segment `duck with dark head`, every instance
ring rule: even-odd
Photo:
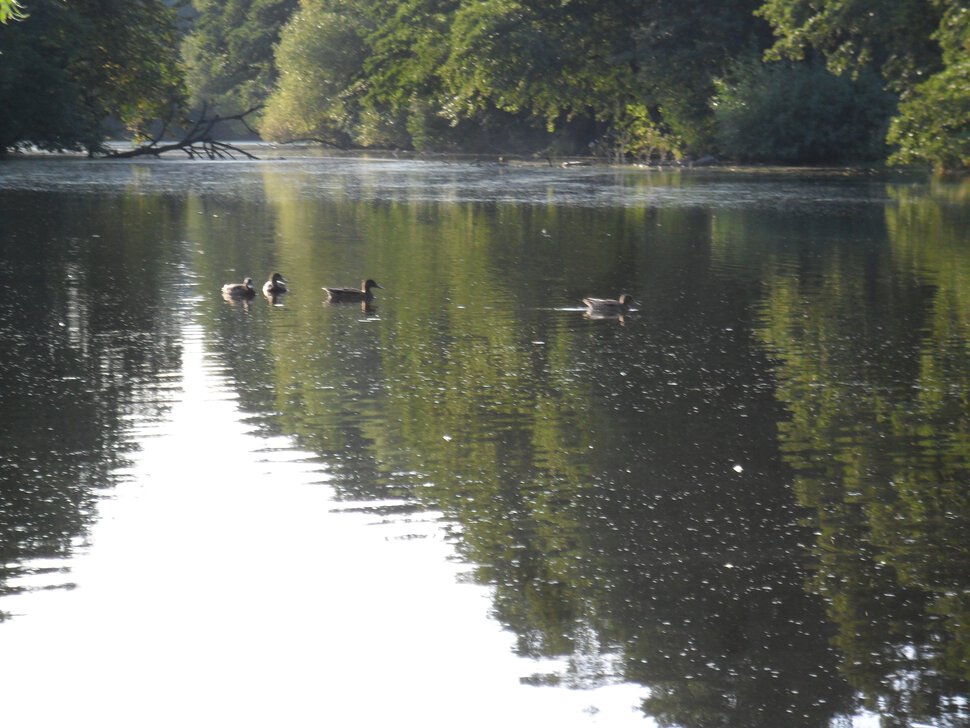
[[[368,302],[374,299],[373,289],[384,289],[372,279],[363,280],[359,289],[351,288],[344,288],[326,287],[322,288],[327,292],[327,300],[332,303],[349,302]]]
[[[287,280],[278,272],[274,272],[264,284],[262,288],[263,295],[270,298],[287,292]]]

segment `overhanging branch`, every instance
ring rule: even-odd
[[[237,155],[256,160],[256,156],[230,143],[216,139],[214,133],[217,126],[225,122],[238,121],[249,131],[255,133],[245,118],[261,109],[263,105],[258,105],[238,114],[227,116],[214,115],[209,117],[207,103],[201,111],[198,119],[191,124],[182,139],[164,144],[160,143],[161,134],[150,142],[125,151],[110,152],[105,156],[118,159],[145,156],[159,156],[167,152],[182,151],[192,159],[235,159]]]

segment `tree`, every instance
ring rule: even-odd
[[[715,125],[710,102],[715,93],[715,79],[722,77],[741,61],[758,56],[770,43],[769,25],[754,14],[763,0],[655,0],[643,3],[637,16],[624,18],[624,22],[634,26],[633,34],[635,42],[632,52],[637,71],[637,89],[655,116],[677,141],[681,151],[696,154],[711,151],[714,144]]]
[[[658,150],[678,154],[702,152],[711,146],[714,124],[708,103],[713,91],[713,80],[738,58],[766,44],[768,26],[751,15],[759,0],[735,0],[727,3],[708,0],[638,2],[585,0],[568,3],[490,0],[478,3],[462,3],[453,22],[450,54],[442,69],[449,101],[445,111],[455,118],[484,108],[488,103],[510,111],[524,110],[556,129],[572,120],[585,118],[597,121],[599,138],[609,147]]]
[[[889,161],[902,164],[927,161],[940,169],[970,169],[970,75],[970,19],[965,0],[893,0],[883,3],[876,13],[868,0],[767,0],[760,12],[771,24],[779,38],[771,52],[774,57],[802,58],[813,49],[821,52],[834,72],[856,74],[870,67],[882,73],[888,88],[901,95],[899,115],[892,121],[887,140],[898,148]]]
[[[360,91],[355,92],[355,84],[361,78],[366,49],[363,37],[367,31],[364,19],[350,4],[337,0],[333,2],[307,2],[283,29],[277,51],[277,62],[280,69],[280,81],[267,103],[267,111],[260,130],[267,137],[282,140],[315,139],[337,147],[348,147],[354,139],[360,124]]]
[[[546,123],[549,128],[580,115],[611,111],[624,94],[619,89],[632,88],[634,67],[617,51],[630,44],[629,27],[623,28],[609,4],[581,2],[567,4],[545,0],[538,2],[487,0],[479,3],[464,3],[456,12],[452,27],[450,52],[442,70],[449,102],[444,111],[452,118],[461,118],[493,105],[497,108],[511,112],[525,111]]]
[[[899,164],[930,163],[940,172],[970,169],[970,58],[947,68],[916,87],[901,105],[899,115],[893,120],[887,139],[898,148],[890,157],[890,161]]]
[[[898,117],[894,120],[889,132],[888,141],[897,146],[897,151],[890,157],[890,161],[902,164],[928,162],[941,171],[970,168],[970,13],[958,2],[948,2],[938,31],[933,35],[940,43],[943,53],[943,69],[922,83],[915,86],[902,103]]]
[[[281,30],[301,5],[298,0],[193,0],[192,4],[197,12],[191,32],[184,39],[182,48],[190,100],[194,106],[209,105],[217,113],[231,115],[262,105],[272,91],[278,78],[274,60],[274,46],[279,40]]]
[[[364,132],[369,137],[378,136],[373,132],[381,130],[400,144],[403,140],[419,149],[435,148],[448,133],[449,122],[457,127],[461,120],[447,117],[444,111],[446,99],[441,69],[451,49],[450,32],[460,0],[402,0],[392,4],[373,2],[367,7],[371,30],[367,37],[368,53],[365,63],[367,86],[363,101],[367,109],[370,128]]]
[[[156,119],[173,117],[184,98],[181,70],[177,54],[176,12],[159,0],[73,0],[69,3],[52,0],[33,0],[29,21],[6,28],[0,35],[0,53],[5,61],[0,66],[0,154],[28,143],[47,150],[85,150],[91,153],[102,151],[109,117],[119,121],[135,138],[148,136],[150,126]]]
[[[857,79],[832,74],[819,62],[778,62],[765,64],[756,62],[739,65],[729,77],[721,80],[713,103],[720,149],[723,154],[742,161],[809,164],[876,161],[885,157],[885,128],[895,108],[894,97],[882,89],[879,77],[871,72],[861,74]]]
[[[891,90],[904,93],[929,72],[938,70],[940,62],[940,49],[932,37],[942,18],[941,6],[945,0],[884,0],[875,6],[870,0],[766,0],[758,13],[770,23],[778,39],[768,57],[802,60],[813,50],[821,51],[834,73],[857,73],[866,68],[874,68],[882,74]]]
[[[548,136],[523,114],[509,113],[487,104],[464,117],[451,117],[446,113],[447,90],[440,70],[450,51],[450,32],[457,4],[454,0],[405,0],[396,4],[315,0],[306,2],[282,33],[276,58],[281,78],[275,93],[269,98],[261,133],[275,139],[313,138],[334,145],[464,151],[507,151],[518,148],[536,149]]]

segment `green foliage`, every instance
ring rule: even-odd
[[[890,135],[896,163],[927,162],[946,169],[968,166],[966,116],[970,95],[967,80],[969,11],[964,0],[866,0],[570,0],[192,0],[192,28],[180,44],[174,27],[175,12],[161,0],[76,0],[72,2],[32,1],[30,21],[4,29],[0,75],[4,148],[31,139],[50,148],[97,147],[102,118],[114,114],[137,137],[184,102],[181,74],[185,72],[190,102],[226,116],[266,105],[259,132],[271,139],[315,138],[342,147],[386,147],[424,150],[602,154],[612,160],[680,159],[723,151],[741,160],[792,163],[883,159],[886,151],[874,137],[891,111],[891,98],[878,90],[872,71],[903,101]],[[837,79],[816,65],[757,64],[767,48],[769,58],[800,61],[821,57]],[[0,0],[5,19],[17,17],[19,3]]]
[[[273,139],[317,138],[338,146],[376,146],[442,151],[485,151],[534,150],[546,143],[549,137],[528,114],[502,110],[485,100],[480,108],[464,116],[450,116],[446,109],[448,95],[440,71],[449,51],[448,35],[455,8],[451,1],[415,0],[394,5],[349,3],[318,0],[304,3],[303,9],[285,29],[276,55],[281,77],[277,92],[270,97],[261,133]]]
[[[669,158],[680,160],[682,144],[679,138],[661,125],[650,112],[644,103],[633,103],[627,105],[623,111],[615,120],[607,152],[621,162],[628,156],[642,162],[662,161]]]
[[[277,79],[274,57],[274,45],[278,42],[281,29],[299,8],[299,0],[193,0],[192,4],[197,12],[190,34],[183,39],[182,48],[191,102],[196,105],[210,104],[215,111],[224,115],[240,113],[262,104],[272,91]]]
[[[662,0],[643,4],[636,15],[627,17],[626,22],[632,27],[635,44],[632,49],[631,61],[637,70],[637,91],[677,141],[681,150],[696,154],[710,151],[715,134],[710,100],[715,91],[714,82],[741,58],[760,52],[770,43],[768,24],[754,15],[762,0],[732,0],[728,2],[712,2],[708,0]]]
[[[625,39],[629,42],[629,31],[621,28],[610,3],[523,2],[503,0],[489,0],[481,3],[464,3],[455,15],[451,36],[451,50],[442,72],[450,99],[444,111],[451,118],[463,118],[491,105],[511,113],[523,111],[544,122],[551,131],[561,122],[581,115],[606,116],[618,100],[627,98],[632,82],[632,67],[617,52]],[[596,27],[598,32],[590,33],[589,27]]]
[[[898,164],[930,163],[940,171],[970,169],[970,58],[960,63],[949,67],[915,88],[901,105],[899,116],[893,120],[887,139],[898,147],[889,160]]]
[[[935,37],[939,39],[943,52],[944,69],[913,89],[901,105],[899,116],[894,120],[889,132],[888,141],[898,147],[889,160],[898,164],[929,163],[941,171],[970,169],[970,10],[952,5],[948,10]]]
[[[4,29],[0,36],[0,55],[4,60],[0,67],[0,154],[23,144],[33,144],[43,149],[56,150],[63,149],[78,150],[97,146],[100,141],[98,115],[85,105],[82,87],[78,79],[65,72],[84,51],[83,26],[76,15],[55,4],[41,5],[34,11],[30,22]],[[45,89],[43,94],[37,93],[37,89]]]
[[[859,72],[872,66],[881,72],[892,90],[900,92],[918,82],[923,74],[939,66],[939,48],[932,37],[941,20],[941,6],[946,2],[957,2],[961,0],[891,0],[874,3],[870,0],[766,0],[757,13],[768,20],[778,38],[770,54],[771,59],[788,58],[803,61],[813,49],[822,52],[834,73]]]
[[[780,63],[770,64],[746,63],[736,68],[730,80],[720,80],[713,104],[718,127],[718,140],[723,154],[742,161],[794,163],[798,164],[839,163],[877,160],[884,156],[883,137],[887,121],[894,108],[892,96],[881,89],[879,79],[872,74],[864,74],[855,79],[831,74],[821,63]]]
[[[421,150],[447,149],[455,146],[456,129],[442,113],[442,108],[446,103],[439,69],[447,57],[450,45],[448,35],[458,2],[454,0],[405,0],[392,4],[374,2],[369,5],[368,13],[373,29],[367,39],[369,54],[365,64],[367,87],[363,101],[370,123],[361,130],[362,137],[370,143],[379,143],[382,137],[388,139],[394,147],[411,147]]]
[[[360,111],[354,88],[360,76],[366,54],[363,39],[366,29],[363,20],[350,3],[334,2],[307,2],[283,30],[277,52],[277,62],[282,72],[276,92],[269,98],[261,132],[271,139],[315,138],[340,147],[348,146],[358,125]]]
[[[135,136],[144,135],[153,120],[170,118],[184,95],[177,54],[176,13],[159,1],[79,0],[67,4],[53,0],[37,0],[31,3],[29,19],[4,29],[0,37],[0,153],[28,143],[47,150],[99,150],[106,135],[104,123],[109,116],[117,119]]]
[[[964,0],[895,0],[881,5],[876,13],[868,0],[767,0],[760,12],[772,25],[779,39],[771,51],[771,57],[803,58],[810,49],[821,51],[833,71],[857,74],[870,67],[878,70],[886,80],[888,87],[901,95],[899,114],[891,123],[887,140],[897,148],[888,161],[899,164],[930,163],[940,169],[965,169],[970,167],[970,128],[967,123],[970,95],[968,76],[970,41],[970,12]]]
[[[525,3],[518,0],[405,0],[393,3],[355,3],[370,28],[363,35],[363,70],[341,92],[361,102],[356,125],[342,127],[356,143],[389,143],[421,149],[510,149],[523,144],[537,150],[546,144],[573,151],[597,148],[615,158],[664,154],[679,157],[685,150],[702,149],[711,142],[713,123],[708,101],[712,88],[712,74],[731,60],[738,51],[738,42],[759,44],[756,30],[767,26],[750,15],[758,0],[743,0],[727,4],[701,0],[684,3],[635,4],[586,0],[566,4],[552,0]],[[290,49],[276,57],[281,74],[341,78],[340,43],[328,55]],[[305,3],[307,13],[321,11],[334,4],[318,1]],[[306,103],[290,100],[291,107],[314,105],[317,94],[305,92]],[[316,42],[309,34],[293,44]],[[272,99],[275,107],[285,99],[282,93]],[[278,132],[280,111],[271,128]],[[361,61],[354,47],[352,65]]]

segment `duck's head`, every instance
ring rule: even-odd
[[[278,272],[274,272],[271,276],[271,280],[274,284],[280,282],[287,283],[286,279]]]
[[[362,290],[369,290],[373,288],[383,289],[383,287],[378,284],[372,279],[368,279],[362,283]]]
[[[621,306],[627,307],[633,305],[634,301],[633,297],[629,294],[623,294],[619,295],[618,301]]]

